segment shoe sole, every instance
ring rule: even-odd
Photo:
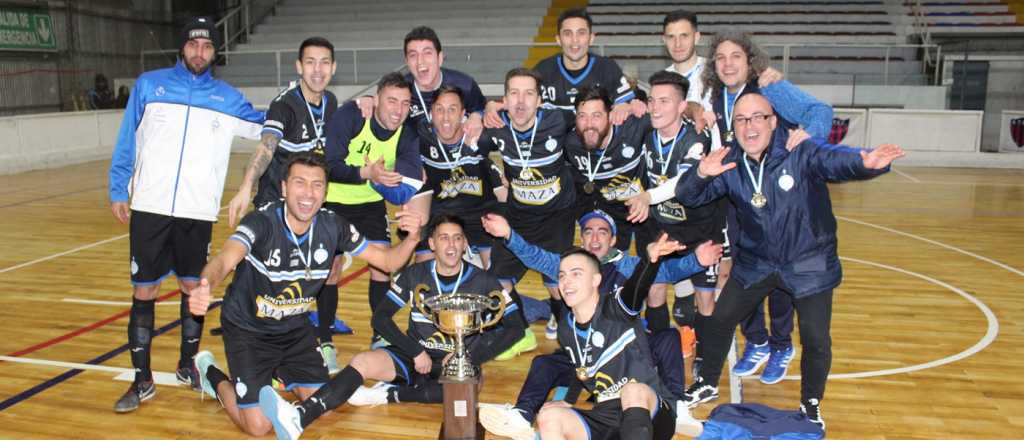
[[[770,356],[765,356],[760,360],[753,365],[755,366],[748,371],[740,371],[732,370],[732,374],[738,377],[745,377],[750,376],[756,373],[762,366],[768,362]]]
[[[279,423],[277,413],[277,399],[280,398],[272,388],[266,387],[262,387],[259,393],[259,407],[266,418],[272,423],[277,440],[294,440],[287,432],[283,425]]]
[[[687,408],[694,408],[699,405],[705,403],[713,401],[719,399],[719,394],[715,394],[708,397],[696,401],[692,403],[686,403]]]
[[[500,409],[485,407],[479,408],[479,418],[480,422],[489,433],[496,435],[511,438],[515,440],[534,440],[536,437],[536,433],[532,428],[524,429],[517,429],[503,422],[507,419],[500,413],[504,413],[505,409]]]

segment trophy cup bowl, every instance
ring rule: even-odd
[[[423,292],[430,290],[426,284],[420,284],[415,289],[414,301],[417,308],[422,314],[430,319],[440,331],[455,337],[455,348],[452,355],[442,367],[441,379],[451,381],[464,381],[476,378],[479,374],[479,367],[473,364],[464,343],[464,337],[496,324],[504,314],[505,304],[504,297],[499,291],[493,291],[486,295],[471,293],[440,294],[429,298],[424,298]],[[489,311],[494,312],[490,320],[484,321],[484,314]]]

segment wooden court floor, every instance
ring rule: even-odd
[[[983,439],[1024,438],[1024,328],[1024,170],[901,168],[874,181],[833,186],[833,206],[839,218],[841,255],[844,259],[845,281],[837,291],[833,323],[834,363],[823,408],[831,439]],[[117,224],[108,210],[106,161],[0,177],[0,351],[6,356],[0,359],[0,439],[69,438],[94,439],[243,438],[217,404],[181,387],[159,386],[157,396],[131,415],[114,415],[112,405],[129,383],[113,379],[131,365],[124,348],[129,300],[127,227]],[[441,414],[440,407],[412,404],[370,408],[344,408],[321,419],[307,431],[305,438],[386,439],[435,438]],[[357,335],[336,337],[342,363],[368,344],[367,276],[358,262],[347,273],[356,275],[343,288],[339,315],[355,328]],[[167,303],[157,306],[157,327],[167,331],[154,339],[154,370],[172,372],[178,355],[177,297],[173,281],[163,285]],[[485,365],[484,402],[512,402],[529,365],[529,354],[513,360]],[[744,399],[783,408],[796,408],[800,383],[792,379],[770,387],[752,379],[744,380]],[[247,156],[233,156],[224,204],[236,188]],[[219,338],[206,335],[202,344],[223,363],[223,348]],[[521,290],[537,298],[544,295],[537,278],[531,275]],[[230,232],[222,221],[214,229],[215,252]],[[544,353],[555,346],[542,338],[542,325],[534,324]],[[703,418],[712,406],[706,404],[695,412]],[[206,327],[220,318],[216,311]]]

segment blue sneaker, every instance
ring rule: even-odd
[[[279,396],[277,392],[269,386],[263,386],[259,392],[259,408],[264,415],[272,424],[278,440],[294,440],[299,438],[304,429],[301,425],[299,411],[295,406]]]
[[[780,350],[771,350],[769,358],[760,379],[761,382],[767,384],[775,384],[782,381],[794,356],[795,351],[792,345]]]
[[[754,374],[768,359],[771,351],[766,341],[764,344],[758,345],[747,343],[742,357],[732,369],[732,373],[740,377],[748,376]]]
[[[195,355],[193,359],[194,364],[194,368],[198,376],[199,388],[201,389],[202,395],[211,397],[220,400],[213,386],[207,378],[207,371],[209,367],[216,365],[213,354],[209,351],[204,350]]]

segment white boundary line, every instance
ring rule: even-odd
[[[102,371],[119,373],[128,372],[134,372],[134,369],[101,365],[68,362],[20,357],[4,356],[0,356],[0,361],[18,363],[47,366],[68,369],[76,369]]]
[[[895,167],[891,167],[893,172],[902,176],[914,183],[921,183],[921,180],[918,179],[905,172],[901,171]]]
[[[0,270],[0,274],[19,269],[25,267],[57,258],[83,250],[98,246],[128,237],[128,234],[124,234],[81,246],[72,249],[47,256],[1,269]]]
[[[852,373],[829,374],[828,379],[851,379],[883,376],[915,372],[955,362],[971,356],[983,350],[995,340],[999,331],[999,324],[996,317],[989,307],[975,297],[957,287],[931,277],[918,273],[888,265],[849,257],[839,257],[844,260],[890,270],[915,277],[943,287],[961,296],[976,306],[984,315],[987,321],[987,330],[985,335],[977,342],[967,349],[953,355],[929,362],[891,369]],[[785,380],[800,380],[801,375],[787,375]],[[755,379],[756,375],[748,378]]]
[[[987,257],[950,245],[913,234],[859,220],[837,215],[836,218],[845,221],[861,225],[878,229],[918,240],[972,257],[981,260],[999,267],[1018,275],[1024,278],[1024,272],[1008,265]]]

